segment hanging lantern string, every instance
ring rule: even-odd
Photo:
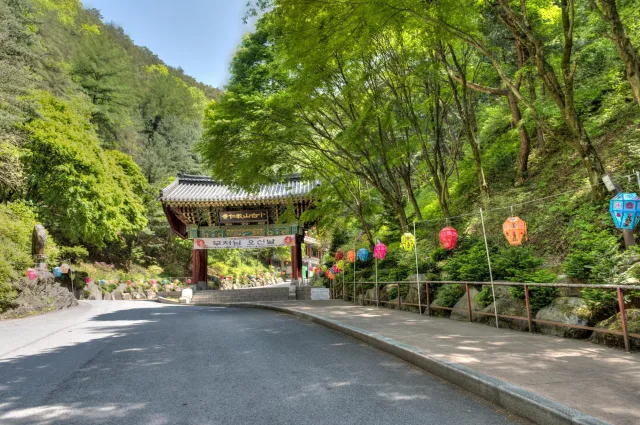
[[[507,209],[511,209],[513,216],[513,208],[516,207],[538,202],[563,196],[569,194],[584,190],[584,188],[579,188],[564,192],[539,198],[524,202],[503,207],[499,207],[483,210],[484,213],[498,211]],[[470,213],[466,214],[462,214],[445,218],[445,222],[454,219],[472,216],[479,216],[479,213]],[[640,172],[635,172],[635,173],[623,176],[617,176],[618,179],[628,178],[635,175],[638,179],[638,183],[640,187]],[[442,218],[436,219],[415,221],[416,224],[442,221]],[[600,182],[595,186],[604,185],[604,182]],[[594,187],[590,183],[588,187]],[[525,192],[526,194],[531,192]]]

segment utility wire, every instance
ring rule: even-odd
[[[503,207],[498,207],[490,209],[484,210],[485,213],[503,210],[538,202],[566,195],[572,193],[584,190],[584,187],[576,189],[568,191],[532,200]],[[445,221],[459,218],[463,217],[474,216],[479,216],[479,213],[469,213],[467,214],[462,214],[446,218],[433,219],[427,220],[415,221],[416,224]],[[638,177],[638,172],[633,172],[635,173],[623,176],[617,176],[618,179],[622,179],[626,178],[630,180],[633,177]],[[603,182],[599,182],[597,186],[605,184]],[[589,184],[589,187],[594,187],[593,185]],[[531,193],[531,191],[523,193]],[[639,186],[640,184],[640,178],[639,180]]]

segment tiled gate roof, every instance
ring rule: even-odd
[[[287,200],[301,201],[310,199],[310,192],[320,183],[317,181],[307,181],[301,180],[299,175],[291,176],[287,182],[260,185],[256,192],[248,192],[242,189],[233,188],[215,181],[208,177],[184,174],[180,174],[177,179],[161,191],[159,200],[166,204],[179,205],[195,204],[226,205],[255,204],[259,203],[272,204]]]

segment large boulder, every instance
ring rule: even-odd
[[[407,305],[408,304],[414,304],[419,305],[418,293],[418,289],[417,285],[413,284],[409,286],[407,294],[404,298],[402,302],[402,310],[418,313],[419,311],[417,306]],[[425,304],[424,292],[420,301]],[[424,289],[424,285],[422,285],[422,289]]]
[[[0,318],[15,318],[44,313],[57,310],[64,309],[77,305],[76,299],[72,293],[53,279],[49,277],[42,276],[32,281],[27,279],[21,279],[13,284],[14,288],[18,291],[18,295],[11,308],[0,315]]]
[[[157,294],[155,291],[151,290],[147,290],[146,293],[146,298],[150,300],[156,300],[157,298]]]
[[[498,314],[520,317],[526,320],[522,320],[503,318],[498,318],[499,327],[523,331],[528,331],[527,314],[525,301],[520,299],[513,298],[509,296],[501,298],[497,298],[495,304]],[[477,315],[474,316],[474,320],[488,325],[495,326],[495,316]],[[483,309],[481,312],[493,314],[495,313],[494,303],[491,304]]]
[[[364,299],[368,301],[365,302],[369,303],[373,303],[372,302],[375,304],[376,296],[376,292],[375,288],[370,288],[365,291],[365,295]]]
[[[118,289],[116,289],[112,294],[113,300],[122,300],[123,298],[123,293]]]
[[[132,300],[132,296],[131,293],[123,293],[122,296],[122,300]]]
[[[145,293],[143,292],[138,292],[134,293],[134,299],[142,300],[147,299],[147,297]]]
[[[103,296],[101,288],[96,284],[92,281],[91,281],[87,283],[86,284],[84,288],[84,293],[86,294],[85,299],[92,300],[102,300]]]
[[[434,308],[435,307],[454,307],[464,295],[464,286],[459,284],[452,284],[450,285],[432,285],[432,291],[437,287],[437,292],[435,292],[435,297],[430,305],[433,316],[448,317],[451,315],[451,311]],[[452,297],[456,301],[452,303]],[[465,308],[466,310],[466,303]]]
[[[450,319],[465,321],[469,321],[468,306],[468,294],[471,298],[471,307],[472,311],[480,311],[480,304],[475,300],[479,292],[476,288],[470,286],[469,290],[469,294],[465,293],[456,303],[453,308],[457,310],[465,310],[463,311],[452,311],[450,315]]]
[[[536,315],[536,320],[552,321],[584,326],[589,326],[592,322],[594,316],[593,312],[582,298],[572,297],[560,297],[553,300],[550,305],[541,309]],[[536,328],[540,333],[569,338],[585,338],[589,337],[592,331],[546,324],[536,323]]]
[[[617,335],[594,332],[588,340],[595,343],[605,345],[624,348],[624,340],[622,335]],[[628,333],[640,334],[640,309],[627,309],[626,311],[627,327]],[[615,315],[596,324],[595,327],[611,330],[622,331],[622,326],[620,313]],[[632,349],[640,349],[640,338],[630,338],[630,345]]]

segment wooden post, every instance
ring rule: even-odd
[[[530,306],[530,302],[528,286],[524,285],[525,302],[526,306],[527,315],[528,327],[530,333],[534,332],[533,331],[533,326],[531,310]]]
[[[427,316],[431,317],[430,300],[430,285],[427,281],[425,284],[426,290],[426,298],[427,306],[426,308]]]
[[[469,284],[467,284],[469,283],[465,284],[465,288],[467,297],[468,313],[469,317],[469,322],[472,322],[472,309],[470,297]]]
[[[629,338],[627,325],[626,314],[624,302],[623,290],[619,287],[617,289],[617,294],[619,305],[621,320],[622,329],[625,348],[626,351],[629,352],[630,348]]]

